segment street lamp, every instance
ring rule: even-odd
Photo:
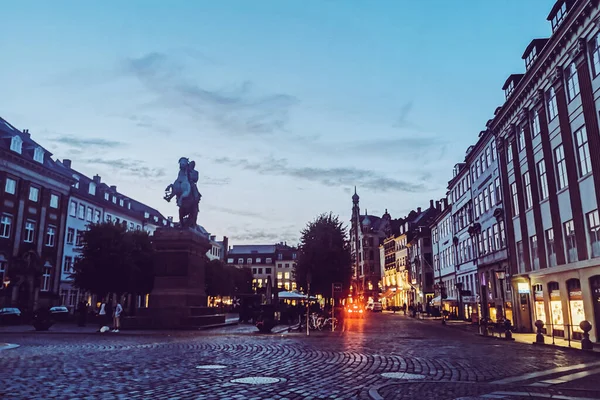
[[[7,288],[10,284],[10,280],[9,278],[5,278],[4,282],[3,280],[4,288]]]

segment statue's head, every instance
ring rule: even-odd
[[[189,159],[185,157],[181,157],[179,160],[180,169],[188,166],[189,164]]]

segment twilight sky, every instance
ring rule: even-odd
[[[355,0],[278,0],[168,1],[144,0],[85,2],[77,0],[37,1],[3,1],[0,28],[0,115],[21,130],[28,128],[34,140],[54,153],[55,158],[72,158],[74,168],[90,176],[98,173],[107,184],[116,184],[120,192],[154,207],[166,215],[176,215],[176,206],[162,200],[164,188],[176,178],[179,156],[194,158],[201,176],[199,187],[202,196],[199,221],[210,233],[230,236],[230,244],[296,242],[304,225],[319,213],[332,211],[346,221],[350,219],[352,188],[357,185],[362,208],[380,216],[387,207],[393,218],[405,216],[410,210],[444,196],[453,165],[463,160],[465,152],[505,97],[501,88],[509,74],[524,72],[523,51],[531,39],[550,36],[551,26],[545,19],[554,2],[550,0],[461,1]]]

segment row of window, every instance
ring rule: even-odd
[[[454,224],[454,232],[458,232],[467,227],[473,222],[471,210],[472,204],[469,202],[459,209],[457,212],[453,214]]]
[[[98,223],[101,221],[101,209],[95,209],[82,203],[78,203],[71,199],[69,207],[69,215],[72,217],[76,217],[82,220],[85,220],[89,222]]]
[[[11,140],[10,150],[15,152],[22,155],[22,150],[23,140],[18,136],[13,136]],[[34,153],[33,160],[40,163],[44,163],[44,157],[45,151],[39,146],[35,148]]]
[[[52,264],[47,261],[43,264],[42,273],[40,285],[40,290],[46,292],[50,290],[51,286],[51,282]],[[0,253],[0,284],[2,284],[6,277],[6,273],[8,264],[6,258]]]
[[[13,225],[13,216],[8,214],[3,214],[0,218],[0,238],[4,238],[7,239],[11,237]],[[23,239],[24,243],[32,243],[35,241],[36,221],[27,220],[24,224]],[[56,243],[57,229],[54,225],[48,225],[45,238],[45,246],[50,247],[54,247]]]
[[[483,229],[477,236],[479,256],[488,254],[502,249],[506,247],[506,237],[504,225],[503,223],[497,223],[490,227]]]
[[[252,268],[252,271],[253,275],[259,274],[263,274],[263,268],[257,267],[259,268]],[[264,273],[267,274],[271,274],[272,270],[272,268],[264,268]]]
[[[587,214],[586,222],[587,228],[587,238],[591,251],[590,253],[592,258],[600,257],[600,219],[598,209]],[[577,239],[573,221],[569,220],[563,224],[564,238],[567,263],[578,262]],[[551,228],[545,231],[545,248],[549,268],[557,265],[557,260],[554,230]],[[537,235],[534,235],[529,238],[530,262],[533,269],[539,269],[540,263],[540,255],[538,239]],[[524,255],[523,242],[519,241],[517,244],[517,249],[518,263],[522,270],[525,268],[525,259]]]
[[[17,190],[17,180],[10,178],[6,178],[4,190],[5,193],[15,195]],[[39,202],[40,198],[40,188],[34,185],[30,185],[28,199],[33,202]],[[55,194],[51,194],[49,206],[56,209],[59,207],[59,196]]]
[[[492,166],[497,157],[497,151],[496,144],[495,140],[492,140],[489,146],[487,146],[478,159],[477,158],[472,166],[471,164],[471,178],[474,183],[488,168]]]
[[[482,215],[488,211],[493,209],[496,205],[500,203],[502,199],[501,196],[500,178],[496,178],[494,181],[487,186],[476,196],[474,196],[473,201],[474,218],[477,219]]]
[[[286,272],[282,273],[283,272],[277,272],[277,279],[279,280],[284,279],[288,280],[291,279],[291,275],[290,272]]]
[[[575,132],[575,139],[578,174],[580,178],[584,177],[592,172],[590,153],[588,143],[587,133],[585,127],[582,127]],[[566,163],[563,144],[561,144],[554,149],[554,156],[556,172],[556,184],[559,191],[565,189],[568,185],[567,165]],[[540,160],[537,164],[538,183],[540,200],[548,199],[549,195],[546,166],[544,160]],[[531,178],[529,170],[522,175],[522,179],[524,194],[525,208],[530,209],[533,205],[533,199],[531,185]],[[519,211],[518,192],[516,183],[511,183],[511,190],[513,216],[519,216]]]

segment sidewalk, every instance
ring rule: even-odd
[[[545,335],[545,345],[539,345],[535,344],[536,338],[536,333],[512,333],[512,336],[515,342],[532,345],[543,346],[549,346],[561,348],[573,349],[581,351],[581,342],[572,340],[570,343],[566,340],[558,337],[554,337],[554,345],[551,337]],[[498,340],[504,340],[504,336],[500,337],[496,336],[484,336],[479,333],[479,326],[468,321],[452,320],[446,320],[446,326],[448,327],[460,329],[477,335],[483,337],[494,338]],[[418,319],[425,322],[442,324],[440,318],[423,317]],[[591,352],[600,354],[600,346],[596,343],[594,343],[594,348]]]
[[[98,334],[99,327],[94,324],[89,324],[83,327],[81,327],[74,323],[56,323],[47,331],[36,331],[32,325],[16,325],[0,326],[0,334],[27,334],[31,333],[40,334]],[[163,334],[169,332],[179,331],[181,330],[122,330],[118,333],[106,332],[103,334],[128,335],[150,335]],[[226,327],[238,324],[238,318],[228,317],[230,318],[226,318],[225,323],[205,326],[195,330],[205,330]],[[181,331],[193,331],[194,329],[182,330]]]

